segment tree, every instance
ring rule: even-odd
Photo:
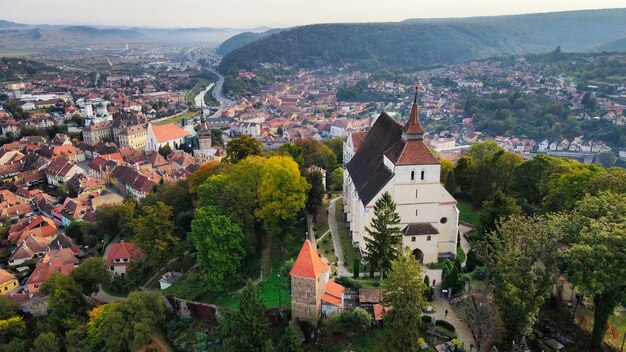
[[[331,177],[332,186],[334,190],[342,190],[343,188],[344,169],[342,167],[338,167],[332,172]]]
[[[283,152],[292,157],[293,160],[300,165],[303,165],[304,163],[303,155],[304,151],[302,147],[292,143],[286,143],[279,147],[279,151]]]
[[[197,187],[206,181],[212,175],[216,174],[215,168],[220,163],[216,161],[212,161],[207,163],[203,164],[187,178],[188,184],[188,190],[190,194],[197,194]]]
[[[233,163],[237,163],[242,160],[250,156],[259,156],[263,154],[263,144],[258,140],[248,135],[241,136],[243,137],[233,139],[227,144],[226,148],[227,154],[226,158],[229,162]]]
[[[287,326],[284,331],[281,337],[278,347],[277,352],[305,352],[301,345],[298,337],[293,327]]]
[[[59,340],[55,333],[51,332],[44,332],[39,335],[33,342],[33,347],[29,350],[32,352],[39,352],[43,351],[52,352],[61,352],[60,344]]]
[[[386,345],[389,351],[406,351],[410,352],[419,351],[418,340],[420,336],[421,316],[422,309],[425,305],[424,294],[427,289],[424,283],[419,261],[407,249],[391,262],[391,269],[382,281],[383,301],[384,306],[392,308],[385,313],[385,324],[391,334]]]
[[[210,130],[211,134],[211,138],[212,144],[214,146],[224,146],[223,134],[221,130],[219,129],[212,129]]]
[[[304,209],[306,202],[306,195],[309,186],[305,178],[301,176],[298,166],[290,157],[278,156],[261,159],[261,177],[258,183],[257,191],[258,207],[253,213],[258,219],[263,221],[266,226],[271,233],[281,235],[282,238],[287,234],[295,220],[295,216]]]
[[[306,208],[309,213],[313,215],[314,222],[317,221],[317,216],[318,210],[322,205],[325,192],[323,185],[323,177],[320,171],[310,171],[305,173],[305,177],[310,186],[308,192],[306,204]]]
[[[475,171],[473,161],[470,156],[466,154],[458,160],[454,170],[456,179],[461,191],[465,192],[469,192],[471,189]]]
[[[7,319],[17,314],[17,305],[9,300],[6,296],[0,296],[0,319]]]
[[[167,159],[168,156],[172,153],[172,149],[169,144],[165,144],[167,145],[158,148],[158,153],[162,156]]]
[[[597,162],[602,166],[606,168],[608,168],[614,165],[617,159],[614,153],[609,151],[608,152],[604,152],[599,154],[597,157]]]
[[[226,351],[239,352],[267,352],[268,322],[264,312],[266,308],[259,295],[256,285],[249,279],[241,295],[239,311],[234,314],[231,327],[227,333],[229,335],[225,340],[225,347]]]
[[[226,216],[218,214],[213,207],[203,207],[196,210],[189,238],[197,249],[196,258],[204,269],[206,283],[210,291],[219,291],[227,288],[230,283],[237,281],[241,262],[246,253],[245,246],[245,237],[238,225],[234,223]]]
[[[165,308],[163,297],[157,292],[131,292],[125,301],[111,303],[96,308],[90,312],[90,318],[87,328],[88,340],[92,350],[121,351],[136,351],[150,341],[154,333],[163,322],[165,318]]]
[[[70,272],[70,276],[78,285],[82,293],[88,296],[99,291],[99,285],[107,286],[111,279],[109,271],[105,262],[102,258],[96,257],[92,257],[86,259],[76,268]]]
[[[81,318],[85,315],[87,304],[82,293],[81,294],[80,288],[71,277],[55,273],[48,278],[42,286],[41,291],[48,296],[48,321],[57,332],[65,332],[74,328],[79,325]]]
[[[539,216],[529,217],[513,216],[497,225],[494,231],[487,233],[484,239],[477,244],[479,252],[491,275],[497,302],[505,330],[504,340],[508,348],[514,342],[518,345],[524,342],[525,338],[530,334],[540,307],[549,294],[551,286],[555,283],[557,276],[557,259],[555,254],[562,236],[562,218],[557,216]]]
[[[332,150],[336,157],[336,164],[340,166],[343,162],[343,145],[345,138],[339,137],[331,139],[329,139],[324,141],[324,144],[330,148]]]
[[[453,195],[457,192],[458,186],[456,181],[456,177],[454,171],[455,170],[450,170],[447,175],[445,179],[445,187],[448,192],[452,195]]]
[[[179,243],[179,239],[173,234],[172,209],[173,208],[159,201],[155,205],[142,207],[142,214],[132,221],[132,229],[134,234],[133,243],[146,252],[148,256],[149,260],[156,262],[158,264],[164,264],[168,258],[172,257]]]
[[[385,191],[380,199],[376,201],[374,209],[374,217],[370,225],[371,227],[366,227],[366,231],[369,233],[370,237],[366,239],[366,254],[365,256],[369,263],[379,269],[383,278],[385,272],[391,268],[391,262],[396,258],[402,242],[401,230],[398,226],[401,220],[399,215],[396,211],[396,205],[389,193]]]
[[[594,305],[594,324],[592,332],[592,344],[595,350],[601,349],[608,319],[618,305],[626,303],[626,277],[625,273],[626,263],[626,232],[623,225],[626,220],[626,195],[617,195],[604,192],[597,196],[588,196],[576,204],[576,210],[571,221],[574,225],[566,242],[568,244],[559,254],[560,260],[566,279],[574,284],[585,294],[593,297]]]
[[[507,196],[498,189],[491,198],[483,203],[483,208],[479,211],[480,226],[481,232],[485,232],[493,230],[496,224],[499,219],[504,219],[511,216],[521,214],[521,208],[516,204],[516,200],[514,198]]]
[[[303,163],[301,164],[304,169],[314,166],[320,167],[330,172],[334,169],[337,162],[337,157],[333,151],[328,146],[321,142],[310,138],[303,139],[297,139],[293,143],[303,149]]]

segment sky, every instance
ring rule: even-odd
[[[275,27],[285,27],[317,23],[356,22],[380,22],[399,21],[410,18],[437,18],[483,16],[545,12],[626,7],[626,0],[219,0],[12,0],[0,0],[0,19],[27,24],[66,24],[165,27],[216,27],[249,28],[262,26]]]

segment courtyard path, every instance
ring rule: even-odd
[[[340,196],[330,200],[328,210],[328,221],[336,257],[337,257],[337,275],[342,276],[351,277],[353,274],[346,268],[344,254],[337,226],[336,216],[336,201],[342,198],[342,196]]]

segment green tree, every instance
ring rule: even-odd
[[[86,314],[87,303],[77,283],[70,277],[55,273],[48,278],[42,286],[41,291],[48,296],[48,321],[57,332],[65,332],[77,327],[80,323],[81,319]]]
[[[483,206],[479,213],[480,225],[481,232],[485,232],[493,230],[498,220],[507,218],[508,217],[521,214],[521,207],[518,206],[515,199],[506,195],[499,190],[497,190],[491,198],[483,203]]]
[[[158,153],[165,158],[166,158],[172,153],[172,149],[169,144],[165,144],[167,145],[158,148]]]
[[[336,164],[340,166],[343,162],[343,145],[345,138],[339,137],[331,139],[329,139],[322,142],[332,150],[336,157]]]
[[[600,350],[605,333],[608,319],[618,305],[626,303],[626,252],[622,249],[626,248],[626,231],[623,226],[626,219],[626,195],[618,195],[604,192],[597,196],[587,196],[578,203],[571,222],[575,224],[572,228],[566,247],[560,251],[560,259],[566,279],[574,284],[585,294],[593,297],[594,305],[594,326],[592,332],[592,344],[595,349]]]
[[[248,135],[243,136],[238,138],[233,139],[228,143],[226,147],[227,155],[226,159],[232,163],[237,163],[242,160],[249,156],[259,156],[263,154],[263,144],[258,140]]]
[[[213,207],[203,207],[196,210],[189,238],[196,248],[196,259],[204,268],[206,284],[213,291],[219,291],[227,288],[229,284],[237,281],[241,262],[245,255],[245,237],[238,225],[234,223],[226,216],[218,214]]]
[[[231,329],[228,330],[229,335],[225,340],[225,347],[226,351],[239,352],[267,352],[268,322],[264,312],[266,308],[259,295],[256,285],[249,279],[241,294],[239,311],[234,314]]]
[[[404,351],[413,352],[422,350],[418,344],[418,339],[420,335],[421,317],[422,309],[425,305],[424,295],[427,289],[424,283],[419,261],[407,249],[391,262],[391,269],[382,281],[383,301],[384,306],[393,308],[385,312],[385,324],[390,334],[386,346],[389,351]]]
[[[480,254],[491,274],[496,300],[506,332],[504,341],[508,348],[514,342],[519,345],[530,334],[540,307],[549,294],[550,288],[555,282],[558,276],[556,252],[562,237],[561,218],[544,216],[527,217],[513,216],[497,225],[494,231],[487,233],[484,240],[480,241],[477,245]]]
[[[292,157],[293,160],[300,165],[303,165],[304,163],[303,155],[304,151],[302,147],[292,143],[286,143],[279,147],[279,151],[283,152]]]
[[[149,342],[156,331],[163,323],[165,316],[165,305],[162,296],[157,292],[131,292],[125,301],[116,302],[101,306],[90,312],[90,319],[87,330],[89,344],[93,350],[118,351],[136,351]]]
[[[474,179],[474,175],[475,171],[473,160],[468,154],[464,155],[458,160],[454,170],[456,179],[458,184],[461,191],[466,192],[471,192],[472,183]]]
[[[60,342],[58,338],[55,333],[51,332],[44,332],[39,335],[33,342],[33,347],[29,350],[32,352],[39,352],[43,351],[52,352],[60,352],[61,350],[60,346]]]
[[[303,163],[300,165],[305,169],[315,165],[324,169],[328,172],[332,172],[337,164],[337,157],[333,151],[328,146],[321,142],[310,138],[303,139],[297,139],[293,143],[303,149]]]
[[[78,285],[82,293],[88,296],[99,291],[99,285],[107,286],[110,283],[111,277],[107,266],[104,260],[98,257],[92,257],[86,259],[76,268],[70,272],[70,276]]]
[[[320,171],[310,171],[305,173],[305,177],[310,186],[308,191],[306,204],[306,208],[309,213],[313,215],[314,222],[317,221],[318,210],[322,205],[325,192],[323,185],[323,177]]]
[[[146,252],[148,256],[149,260],[161,265],[174,255],[175,251],[179,244],[179,239],[173,234],[172,209],[173,208],[159,201],[153,206],[146,206],[142,207],[142,214],[132,221],[132,227],[134,235],[133,239],[133,243]]]
[[[281,337],[278,347],[277,352],[304,352],[304,350],[297,335],[295,331],[292,326],[287,326],[284,331]]]
[[[338,167],[332,172],[331,177],[332,186],[334,190],[342,190],[343,188],[344,169],[342,167]]]
[[[17,314],[17,305],[9,300],[6,296],[0,296],[0,319],[7,319]]]
[[[604,152],[599,154],[597,157],[597,162],[602,166],[606,168],[608,168],[614,165],[617,159],[614,153],[609,151],[608,152]]]
[[[445,179],[445,187],[448,192],[452,195],[453,195],[457,192],[458,186],[456,181],[456,177],[454,171],[455,170],[450,170],[447,175]]]
[[[371,222],[370,227],[366,227],[366,231],[369,233],[370,237],[366,239],[366,258],[369,263],[379,269],[382,277],[386,271],[391,268],[391,262],[397,257],[402,241],[401,230],[399,226],[401,220],[399,215],[396,211],[396,205],[392,198],[390,193],[384,192],[380,199],[376,201],[374,209],[374,217]]]

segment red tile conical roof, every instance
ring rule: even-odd
[[[402,129],[403,133],[410,134],[423,135],[425,132],[421,126],[419,120],[419,108],[417,104],[417,86],[416,88],[415,98],[412,107],[409,119]]]
[[[322,261],[317,252],[309,240],[307,239],[304,243],[290,273],[291,276],[310,278],[316,279],[329,269],[330,267]]]

